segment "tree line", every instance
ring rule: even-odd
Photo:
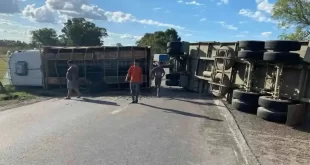
[[[0,46],[5,46],[9,45],[27,48],[31,47],[33,48],[37,48],[41,45],[46,46],[99,46],[104,45],[104,38],[108,36],[108,33],[106,29],[102,27],[98,27],[95,23],[90,22],[83,18],[73,18],[68,20],[64,23],[64,27],[61,31],[62,34],[58,35],[56,30],[52,28],[44,28],[36,30],[31,31],[31,40],[29,44],[24,42],[16,41],[9,41],[7,40],[3,43],[0,42]],[[136,43],[137,46],[152,46],[154,53],[166,53],[166,46],[167,42],[172,41],[180,41],[181,39],[175,29],[168,29],[165,31],[157,31],[153,33],[147,33],[138,41]],[[117,43],[116,46],[122,46],[122,43]]]
[[[73,18],[64,23],[64,28],[60,31],[64,34],[58,36],[56,30],[49,28],[45,28],[32,31],[31,34],[32,35],[31,42],[34,45],[39,44],[43,45],[64,46],[97,46],[104,45],[104,38],[108,36],[107,30],[104,28],[96,26],[94,23],[87,21],[83,18]],[[157,31],[153,33],[147,33],[138,41],[136,43],[137,46],[152,46],[154,53],[165,53],[166,49],[167,42],[172,41],[180,41],[181,39],[175,29],[168,29],[165,31]],[[117,43],[116,46],[122,46],[121,43]]]
[[[58,35],[55,29],[49,28],[44,28],[32,31],[31,34],[31,40],[30,44],[18,41],[14,41],[0,40],[0,46],[9,45],[16,45],[20,47],[38,47],[38,45],[68,46],[95,46],[104,45],[104,38],[108,36],[108,33],[106,29],[86,20],[83,18],[73,18],[64,23],[64,27],[61,31],[62,34]],[[278,21],[279,28],[283,29],[287,29],[289,28],[294,30],[292,33],[288,32],[284,33],[279,36],[280,39],[289,40],[310,40],[310,0],[277,0],[272,11],[272,18]],[[156,53],[166,53],[166,44],[170,41],[178,41],[182,40],[175,29],[168,29],[165,31],[157,31],[153,33],[146,33],[141,39],[136,42],[136,46],[152,46],[153,52]],[[116,46],[122,46],[119,42]]]

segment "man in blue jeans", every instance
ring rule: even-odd
[[[129,68],[125,81],[129,81],[130,83],[130,87],[132,98],[132,102],[130,103],[138,103],[138,98],[140,90],[140,85],[142,84],[143,80],[142,68],[139,65],[137,60],[135,60],[133,65]]]

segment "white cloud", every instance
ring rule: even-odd
[[[235,26],[230,24],[225,23],[227,22],[220,21],[222,22],[216,22],[219,23],[222,27],[232,30],[237,30],[239,29]]]
[[[164,27],[180,29],[185,29],[185,28],[177,25],[162,23],[158,21],[151,20],[145,19],[140,20],[131,14],[127,13],[124,13],[120,11],[106,11],[98,6],[89,4],[87,0],[47,0],[43,6],[36,8],[35,9],[35,5],[27,5],[23,11],[23,16],[33,21],[49,23],[59,23],[59,20],[63,21],[69,18],[76,17],[81,17],[92,20],[104,21],[108,20],[108,21],[120,23],[127,22],[134,22],[142,24],[159,26]]]
[[[200,22],[203,22],[207,20],[206,18],[202,18],[201,17]]]
[[[248,34],[250,32],[248,31],[243,31],[242,33]]]
[[[248,22],[245,21],[239,21],[239,24],[244,24]]]
[[[260,22],[264,22],[277,23],[277,21],[271,19],[270,16],[270,15],[272,11],[273,7],[274,4],[269,3],[268,0],[256,0],[257,6],[257,11],[253,11],[249,9],[241,9],[239,12],[239,14],[253,19]]]
[[[154,8],[152,9],[156,11],[161,10],[161,8]]]
[[[136,41],[136,40],[140,40],[142,37],[143,36],[139,36],[127,34],[122,34],[110,32],[108,32],[108,35],[114,37],[118,37],[120,39],[130,39]]]
[[[127,34],[125,34],[119,37],[123,39],[124,38],[126,38],[135,40],[139,40],[144,36],[135,36]]]
[[[241,9],[239,12],[239,14],[244,16],[249,17],[257,21],[262,22],[268,22],[275,23],[275,21],[270,18],[270,16],[265,13],[261,11],[256,11],[254,12],[248,9]]]
[[[135,17],[133,15],[125,13],[119,11],[115,12],[109,12],[109,11],[105,13],[109,21],[121,23],[129,21],[131,21],[135,20]]]
[[[146,19],[142,20],[138,20],[134,19],[131,21],[140,23],[142,24],[151,25],[153,25],[162,27],[166,27],[171,28],[180,29],[184,30],[185,28],[183,27],[171,24],[162,23],[157,21],[151,20],[144,20]]]
[[[261,36],[265,37],[269,37],[272,33],[273,32],[263,32],[262,31]]]
[[[272,13],[271,12],[273,8],[273,6],[274,4],[269,3],[268,0],[256,0],[257,6],[257,10],[264,11],[268,13]]]
[[[0,19],[0,35],[2,39],[17,40],[28,42],[30,41],[30,31],[36,30],[44,27],[44,25],[40,24],[34,24],[35,26],[21,24],[17,22],[11,21],[13,20]],[[48,28],[53,28],[57,31],[60,32],[61,27],[59,26],[51,26]]]
[[[11,20],[3,19],[0,18],[0,27],[6,27],[8,29],[13,29],[11,28],[18,29],[38,29],[38,27],[32,26],[23,25],[18,23]]]
[[[17,13],[20,12],[19,7],[19,1],[17,0],[0,0],[0,13],[9,14]]]
[[[47,23],[57,23],[56,15],[59,14],[52,11],[54,10],[52,10],[46,6],[38,7],[40,8],[35,8],[35,4],[31,5],[27,5],[23,11],[22,12],[23,16],[28,18],[33,21]]]
[[[204,6],[204,4],[198,2],[194,0],[195,1],[190,1],[188,2],[181,0],[176,1],[179,3],[183,3],[187,5],[193,5],[200,6]]]
[[[104,45],[109,46],[114,46],[118,43],[120,43],[124,46],[136,45],[135,44],[135,42],[143,37],[141,36],[134,35],[128,34],[124,34],[116,33],[108,31],[108,35],[109,35],[108,37],[103,39],[104,41]]]
[[[185,4],[190,5],[195,5],[200,6],[205,5],[200,3],[199,3],[195,1],[190,1],[192,2],[185,2]]]
[[[185,36],[192,36],[192,34],[185,34]]]
[[[219,3],[218,1],[217,5],[228,4],[229,2],[229,0],[219,0]]]

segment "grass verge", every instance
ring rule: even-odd
[[[30,93],[23,91],[19,91],[14,88],[16,87],[10,86],[4,86],[4,90],[0,92],[0,101],[15,100],[25,100],[32,99],[36,98],[36,96]]]
[[[0,54],[0,80],[3,78],[7,70],[8,66],[7,67],[7,63],[6,60],[7,62],[7,57],[5,57],[5,56]]]

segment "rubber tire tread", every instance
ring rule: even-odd
[[[233,90],[233,94],[232,98],[235,99],[237,99],[243,102],[251,104],[258,106],[258,100],[261,95],[259,93],[251,92],[247,92],[242,90],[236,89],[237,90]]]
[[[263,50],[265,46],[265,42],[263,41],[259,41],[250,40],[246,41],[239,41],[239,48],[241,48],[245,50],[250,50],[254,51]]]
[[[245,50],[241,50],[243,51],[239,51],[238,54],[238,58],[240,58],[250,60],[263,60],[264,52],[265,51],[255,51]]]
[[[298,53],[284,52],[265,52],[263,58],[264,62],[265,61],[276,63],[293,64],[297,64],[301,62],[301,59],[299,54]]]
[[[270,50],[282,52],[297,51],[301,49],[301,43],[299,41],[287,40],[272,40],[268,41],[265,41],[265,49]]]
[[[263,107],[258,107],[257,112],[257,116],[265,120],[269,121],[282,123],[286,122],[287,118],[287,113],[285,112],[278,112],[267,109]]]
[[[177,49],[167,48],[167,54],[172,55],[183,55],[184,53],[184,51],[183,53],[181,49]]]
[[[276,112],[288,112],[288,105],[294,104],[293,103],[293,102],[289,100],[275,100],[270,97],[272,96],[261,96],[260,98],[259,96],[258,105],[260,106],[270,110],[271,109]]]
[[[166,74],[166,79],[170,80],[177,81],[180,79],[180,73],[172,73],[170,74]]]
[[[182,47],[182,42],[178,41],[172,41],[167,43],[167,48],[177,49],[181,49]]]
[[[165,84],[167,85],[165,86],[179,86],[179,81],[170,80],[166,80]]]
[[[256,114],[257,112],[257,107],[259,106],[254,105],[244,102],[241,101],[237,99],[233,99],[232,102],[232,108],[233,106],[236,110],[247,113]]]

